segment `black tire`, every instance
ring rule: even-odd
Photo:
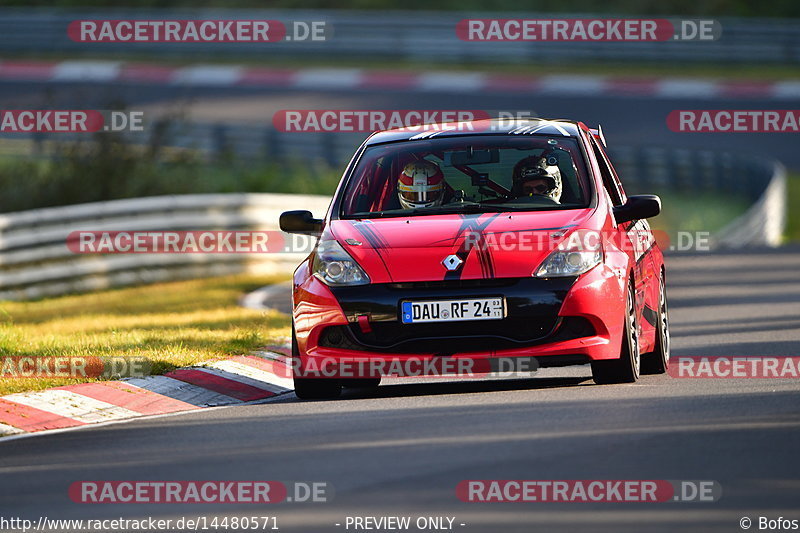
[[[653,351],[643,355],[642,360],[642,374],[662,374],[666,372],[669,366],[670,352],[670,341],[667,298],[664,274],[662,273],[660,281],[659,307],[656,324],[656,345]]]
[[[294,377],[294,393],[298,398],[306,400],[316,400],[335,399],[341,396],[342,387],[339,380],[328,378],[300,378]]]
[[[336,399],[341,395],[342,387],[341,380],[321,377],[317,378],[304,378],[293,376],[294,388],[295,395],[300,399],[311,400]],[[292,325],[292,357],[296,359],[299,358],[299,352],[293,324]]]
[[[363,389],[372,389],[376,388],[380,385],[381,379],[380,377],[376,378],[361,378],[343,379],[341,380],[342,386],[346,388]]]
[[[634,301],[634,289],[632,283],[627,292],[626,303],[626,311],[624,319],[624,335],[622,341],[620,359],[592,361],[591,365],[593,380],[598,384],[635,383],[640,376],[640,361],[638,331],[638,325],[636,319]]]

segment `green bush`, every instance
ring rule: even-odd
[[[800,241],[800,174],[794,174],[788,175],[787,186],[787,220],[785,234],[786,239],[790,241]]]

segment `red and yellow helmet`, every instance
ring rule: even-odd
[[[441,205],[445,190],[445,179],[440,167],[435,163],[425,160],[419,160],[406,164],[398,180],[398,197],[403,208],[408,209]]]

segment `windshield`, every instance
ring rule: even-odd
[[[366,218],[464,212],[531,211],[588,207],[590,196],[586,168],[576,139],[571,137],[527,136],[465,136],[461,137],[390,143],[367,148],[344,189],[341,213],[342,218]]]

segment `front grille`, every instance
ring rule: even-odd
[[[392,283],[386,284],[387,288],[394,290],[401,290],[405,291],[412,290],[442,289],[453,290],[461,289],[511,287],[515,285],[519,280],[515,278],[492,278],[488,279],[464,279],[428,281],[418,282]]]
[[[503,322],[511,325],[506,331],[530,329],[532,324],[543,327],[533,336],[521,337],[529,339],[547,332],[551,329],[563,301],[575,278],[540,279],[532,278],[505,278],[462,280],[446,280],[375,284],[347,287],[330,288],[349,321],[355,323],[360,315],[369,316],[372,324],[397,321],[402,301],[442,299],[460,299],[504,296],[507,306],[507,317]],[[478,328],[492,328],[491,321],[469,322],[465,327],[469,329]],[[447,327],[459,328],[450,322]],[[493,331],[486,331],[490,335],[495,335]],[[436,329],[442,325],[432,325]],[[510,322],[519,319],[518,323]]]
[[[323,346],[388,353],[431,353],[444,354],[508,349],[534,345],[560,331],[558,313],[575,278],[560,278],[544,279],[529,277],[462,280],[458,279],[414,282],[400,282],[347,287],[336,287],[331,289],[350,324],[323,334],[320,343]],[[484,298],[482,297],[504,297],[506,304],[506,316],[500,320],[491,320],[404,324],[399,321],[401,302],[419,300]],[[363,316],[368,317],[372,332],[364,333],[357,322]]]

